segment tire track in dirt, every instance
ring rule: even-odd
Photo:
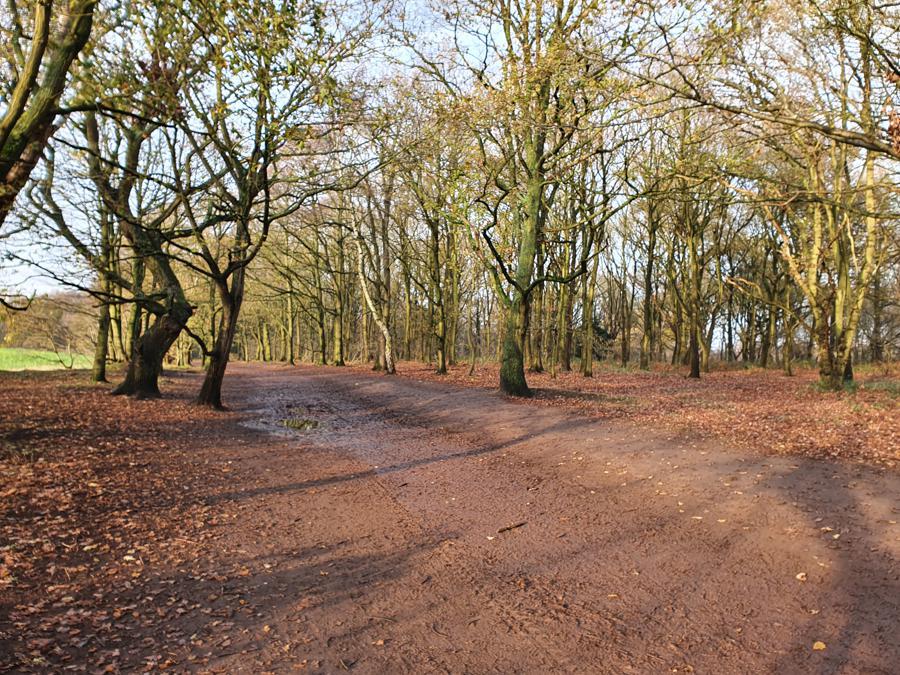
[[[273,442],[272,449],[240,460],[263,481],[220,498],[263,506],[271,526],[266,531],[283,557],[292,521],[309,518],[295,534],[305,545],[279,579],[284,607],[257,601],[265,625],[293,647],[286,653],[263,647],[251,666],[242,655],[222,662],[228,668],[285,667],[301,657],[312,670],[368,672],[661,672],[890,672],[900,658],[896,635],[900,611],[897,476],[858,467],[790,458],[767,458],[672,438],[651,429],[606,424],[512,402],[482,391],[323,368],[292,370],[237,366],[230,390],[251,422],[273,429],[288,416],[316,418],[321,427]],[[829,645],[823,653],[810,648],[816,639]],[[498,529],[522,522],[528,524],[500,534]]]

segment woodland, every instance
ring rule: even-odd
[[[900,4],[871,0],[5,0],[0,18],[0,672],[623,673],[896,673],[900,657],[900,189]]]
[[[853,379],[854,364],[895,360],[900,348],[900,260],[897,181],[900,152],[900,20],[894,5],[869,2],[638,2],[462,0],[439,4],[379,2],[39,2],[12,2],[3,8],[2,229],[6,266],[22,264],[91,301],[96,321],[78,338],[94,346],[94,380],[106,380],[106,363],[128,364],[117,393],[155,397],[163,361],[206,368],[198,402],[221,407],[223,378],[230,359],[335,364],[360,361],[391,374],[398,359],[432,362],[440,374],[451,364],[496,360],[503,392],[528,396],[526,373],[576,371],[589,378],[598,359],[647,369],[656,363],[682,364],[693,379],[722,362],[791,370],[796,362],[815,364],[824,390],[840,389]],[[11,285],[3,297],[9,333],[30,298]]]

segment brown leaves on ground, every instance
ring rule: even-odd
[[[42,373],[38,374],[0,374],[4,395],[0,399],[0,672],[58,672],[91,668],[96,672],[211,668],[217,655],[252,653],[269,633],[254,629],[253,574],[243,555],[236,559],[225,536],[227,523],[254,515],[216,497],[254,479],[225,459],[259,438],[238,426],[236,418],[190,404],[197,382],[186,376],[166,378],[163,401],[140,401],[108,396],[108,387],[88,385],[85,373]],[[591,380],[574,373],[528,375],[537,396],[525,404],[562,406],[579,414],[621,419],[774,453],[832,457],[896,467],[900,458],[900,420],[897,371],[864,373],[855,392],[825,393],[815,388],[815,374],[806,370],[791,379],[776,371],[717,371],[696,382],[669,370],[645,372],[599,367]],[[469,377],[467,365],[457,366],[445,377],[435,375],[429,366],[409,363],[400,365],[401,376],[496,389],[497,367],[482,367]]]
[[[528,381],[536,396],[527,404],[560,406],[602,418],[615,418],[667,428],[676,433],[698,438],[718,437],[733,445],[767,453],[843,459],[896,467],[900,461],[900,370],[897,365],[859,371],[855,389],[842,392],[825,392],[816,387],[817,375],[812,369],[803,369],[791,378],[779,371],[756,368],[712,371],[698,380],[687,379],[682,371],[659,366],[650,372],[599,365],[595,367],[594,377],[588,379],[575,372],[561,372],[554,378],[548,373],[527,373]],[[494,389],[499,379],[497,365],[480,365],[472,376],[466,363],[452,368],[446,376],[437,375],[432,366],[410,362],[398,365],[399,376]]]
[[[85,373],[0,374],[4,394],[0,401],[0,671],[53,672],[92,664],[94,672],[118,672],[123,668],[166,668],[176,650],[190,650],[197,616],[212,611],[191,600],[184,585],[198,582],[206,572],[198,564],[207,541],[215,535],[215,514],[197,496],[197,486],[214,484],[227,467],[212,466],[192,457],[192,447],[203,435],[221,427],[221,414],[190,405],[186,384],[169,378],[164,385],[177,396],[160,401],[137,401],[108,395],[106,387],[88,385]]]

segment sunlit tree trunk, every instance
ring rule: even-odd
[[[595,259],[592,263],[590,273],[583,277],[582,302],[582,343],[581,374],[585,377],[593,377],[593,354],[594,332],[593,320],[596,283],[599,260]]]
[[[530,138],[525,147],[526,165],[530,172],[523,202],[523,213],[519,222],[517,256],[514,277],[515,284],[510,290],[510,296],[506,310],[506,330],[503,338],[500,371],[500,386],[502,391],[512,396],[531,396],[531,391],[526,383],[524,361],[525,343],[527,339],[531,285],[536,259],[541,216],[544,181],[539,166],[543,152],[543,136]]]

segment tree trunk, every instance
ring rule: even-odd
[[[344,366],[344,349],[343,345],[344,341],[343,334],[343,302],[340,292],[337,293],[338,303],[333,321],[333,333],[332,358],[334,366]]]
[[[264,319],[262,326],[261,333],[262,337],[263,357],[264,362],[272,362],[272,353],[270,329],[268,324]],[[220,320],[220,328],[221,326],[221,318]],[[217,339],[218,341],[218,334]]]
[[[447,364],[451,366],[455,365],[457,360],[457,338],[459,327],[460,313],[459,254],[453,229],[451,226],[448,230],[447,245],[449,250],[448,254],[449,262],[449,312],[445,307],[444,315],[446,335],[445,345]],[[445,286],[448,280],[445,275]]]
[[[734,328],[733,301],[732,292],[729,287],[728,296],[726,318],[726,361],[731,362],[735,361],[734,344]]]
[[[295,340],[296,324],[293,293],[293,289],[289,287],[287,298],[286,316],[287,322],[287,331],[286,340],[287,354],[290,365],[295,365],[296,358],[295,345]]]
[[[823,389],[832,390],[840,390],[842,386],[843,367],[835,362],[835,355],[832,343],[832,338],[830,326],[828,320],[819,320],[815,330],[819,376],[819,384]]]
[[[696,319],[692,316],[690,322],[689,350],[690,360],[690,371],[689,378],[699,379],[701,371],[701,362],[699,332],[699,325],[697,325]]]
[[[111,318],[110,309],[110,301],[112,296],[113,286],[110,276],[113,258],[113,246],[111,222],[111,215],[106,209],[102,209],[100,215],[100,241],[101,245],[99,279],[104,296],[101,302],[98,320],[98,327],[92,371],[92,382],[106,382],[106,368],[110,339]]]
[[[358,233],[355,239],[357,250],[357,271],[360,283],[361,291],[368,306],[373,318],[381,332],[381,336],[383,341],[383,363],[384,369],[387,374],[394,374],[396,371],[393,352],[392,340],[389,327],[381,316],[378,308],[372,299],[368,290],[368,286],[363,269],[363,256],[362,245],[360,241],[361,238]]]
[[[846,384],[847,383],[852,383],[854,379],[852,352],[847,354],[845,362],[842,371],[842,382]]]
[[[93,382],[106,382],[106,365],[109,341],[110,323],[110,308],[108,302],[104,301],[101,305],[98,323],[97,339],[95,348],[91,378]]]
[[[882,290],[881,274],[876,274],[874,278],[871,292],[872,314],[872,333],[870,345],[871,354],[870,357],[873,362],[878,363],[884,361],[884,342],[883,329],[884,300]]]
[[[695,226],[693,222],[689,225],[691,229],[688,239],[688,247],[690,272],[689,279],[690,286],[689,291],[688,324],[689,336],[689,356],[690,370],[689,377],[699,379],[701,370],[700,342],[701,338],[700,302],[701,288],[701,265],[698,253],[698,238],[694,230]]]
[[[121,305],[115,303],[110,309],[110,337],[111,359],[116,362],[121,362],[127,360],[127,351],[124,344]]]
[[[528,320],[528,306],[527,297],[521,297],[517,294],[512,304],[507,311],[501,359],[500,376],[500,386],[502,391],[509,395],[527,397],[532,393],[527,384],[525,376],[524,359],[524,350],[527,338]]]
[[[469,351],[470,363],[468,374],[470,376],[474,375],[477,358],[477,343],[476,339],[477,321],[470,315],[469,329],[467,332],[467,339]]]
[[[524,368],[524,350],[527,338],[530,294],[541,227],[542,199],[544,184],[539,165],[543,144],[541,140],[536,143],[529,141],[526,148],[526,162],[530,172],[524,203],[524,211],[520,221],[520,233],[514,287],[510,289],[511,296],[506,308],[506,329],[502,345],[500,376],[500,387],[503,392],[515,396],[530,396],[531,392],[526,382]]]
[[[627,280],[623,277],[621,288],[621,323],[620,346],[620,363],[623,368],[627,367],[629,361],[631,348],[630,336],[631,328],[631,314],[626,291]]]
[[[544,343],[543,338],[543,328],[545,295],[542,286],[538,285],[534,290],[528,302],[530,315],[530,325],[528,333],[529,340],[527,350],[529,372],[540,373],[544,371],[542,353]],[[543,261],[538,260],[538,274],[542,274]]]
[[[148,330],[134,343],[132,356],[130,361],[125,380],[112,391],[113,395],[130,395],[140,399],[160,397],[158,382],[164,356],[175,341],[192,313],[189,305],[178,302],[173,305],[166,314],[158,316]]]
[[[710,357],[717,318],[718,309],[715,309],[709,319],[709,325],[704,336],[702,330],[700,335],[701,359],[701,367],[703,373],[710,373]]]
[[[794,330],[790,322],[786,321],[785,328],[786,333],[783,351],[783,366],[785,375],[789,376],[793,375],[792,365],[794,342]]]
[[[437,347],[436,372],[439,374],[447,374],[447,355],[446,346],[447,342],[446,333],[446,325],[444,316],[443,305],[438,308],[435,330],[435,334],[437,341]]]
[[[430,218],[428,224],[431,236],[430,247],[431,287],[430,296],[433,322],[434,326],[433,334],[437,342],[436,359],[437,363],[436,373],[441,374],[447,374],[447,354],[446,350],[447,336],[447,326],[441,274],[439,223],[436,219]]]
[[[243,297],[243,279],[234,278],[231,292],[221,290],[222,306],[215,345],[209,357],[204,380],[196,400],[197,404],[217,409],[223,409],[221,392],[226,370],[228,364],[236,330],[240,307]],[[235,277],[243,276],[243,269],[235,273]]]
[[[596,258],[589,274],[584,277],[582,300],[582,343],[581,374],[585,377],[593,377],[593,342],[594,338],[593,325],[593,315],[596,280],[599,262]]]
[[[568,372],[571,370],[571,346],[572,342],[571,333],[572,294],[572,290],[568,284],[560,287],[559,292],[560,296],[559,300],[556,348],[558,357],[558,364],[561,371]]]
[[[776,328],[777,312],[771,305],[768,310],[766,331],[762,334],[762,343],[760,353],[760,367],[767,368],[769,364],[771,350],[774,348],[774,344],[776,337]]]
[[[639,360],[639,367],[643,370],[649,370],[652,347],[653,323],[653,282],[657,226],[655,203],[652,198],[648,200],[647,214],[648,222],[648,234],[644,272],[644,281],[642,311],[642,329],[641,348]]]

